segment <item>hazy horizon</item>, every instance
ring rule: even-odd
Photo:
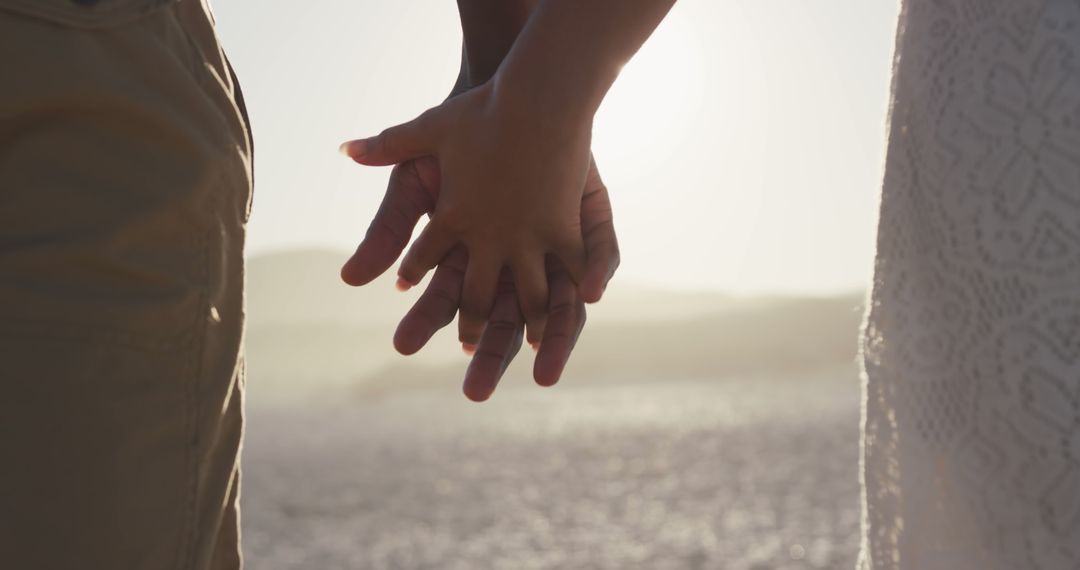
[[[589,307],[589,321],[565,374],[566,383],[624,381],[645,377],[710,378],[771,375],[825,369],[848,376],[855,360],[863,301],[862,292],[828,296],[734,296],[714,291],[685,291],[636,288],[624,283],[610,289],[602,302]],[[387,388],[443,385],[442,394],[455,396],[468,359],[462,353],[454,324],[443,329],[417,355],[402,357],[390,344],[396,325],[422,291],[422,286],[403,293],[397,290],[391,273],[362,288],[351,288],[335,278],[341,255],[331,250],[313,249],[253,256],[248,266],[248,356],[255,400],[271,400],[318,392],[314,386],[346,388],[376,383]],[[506,383],[531,386],[531,352],[524,349],[508,372]]]
[[[611,289],[604,294],[618,296],[624,292],[638,294],[651,292],[693,295],[717,295],[729,297],[734,300],[752,300],[779,298],[815,298],[824,299],[867,294],[871,276],[867,273],[865,287],[855,283],[850,287],[825,290],[809,290],[763,289],[752,291],[734,289],[730,290],[693,283],[678,283],[641,279],[635,275],[625,275],[621,267],[611,282]],[[267,249],[248,251],[246,256],[249,264],[280,256],[303,256],[308,255],[327,256],[343,264],[354,251],[349,248],[315,244],[297,244]],[[364,286],[354,287],[343,284],[336,273],[321,273],[334,286],[340,285],[354,291],[361,291],[371,287],[382,287],[388,290],[394,287],[397,265],[396,263],[375,281]],[[429,273],[414,292],[422,291],[429,278]],[[590,306],[594,308],[601,306],[602,302]]]

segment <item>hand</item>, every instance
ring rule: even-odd
[[[410,122],[386,130],[377,136],[344,144],[342,149],[358,163],[369,165],[392,165],[423,157],[433,157],[438,161],[439,200],[435,203],[430,222],[406,254],[399,270],[399,282],[404,289],[416,284],[456,246],[463,245],[468,255],[461,293],[459,337],[464,344],[478,344],[493,305],[499,276],[504,266],[510,267],[521,310],[527,322],[527,339],[534,344],[543,338],[549,295],[545,264],[548,255],[559,261],[577,284],[584,281],[584,247],[580,212],[590,160],[591,123],[579,121],[562,122],[556,118],[536,116],[517,103],[498,98],[490,82],[450,99]]]
[[[550,296],[547,325],[534,365],[534,377],[539,384],[549,386],[557,383],[584,324],[586,316],[582,301],[597,302],[619,264],[619,252],[608,194],[594,163],[590,161],[590,167],[580,206],[580,218],[586,255],[585,278],[576,290],[567,273],[556,264],[548,273]],[[406,246],[415,226],[423,215],[432,212],[439,199],[439,168],[433,157],[425,157],[396,166],[391,174],[387,191],[362,243],[341,270],[343,279],[354,286],[368,283],[391,266]],[[522,343],[524,322],[517,304],[517,293],[509,274],[503,270],[488,324],[477,346],[472,361],[465,378],[464,391],[471,400],[484,401],[490,396],[508,365],[516,355]],[[468,261],[465,249],[458,247],[443,259],[423,294],[401,322],[394,338],[396,350],[407,355],[419,351],[435,332],[451,322],[460,305],[463,280]]]

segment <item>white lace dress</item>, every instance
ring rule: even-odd
[[[864,541],[860,562],[861,570],[1080,570],[1080,0],[906,0],[900,20],[889,144],[874,284],[864,337],[865,377],[863,464],[864,488]]]

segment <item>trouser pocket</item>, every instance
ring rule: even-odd
[[[62,26],[85,29],[101,29],[130,22],[145,16],[157,9],[177,0],[0,0],[0,10],[45,21]]]

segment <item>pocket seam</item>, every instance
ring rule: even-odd
[[[238,140],[229,134],[228,127],[220,130],[223,149],[246,145],[245,154],[248,158],[246,173],[249,177],[246,187],[247,196],[241,218],[244,224],[249,223],[254,199],[254,139],[251,127],[251,121],[246,105],[240,105],[243,96],[234,70],[218,39],[216,29],[213,30],[215,47],[225,66],[223,70],[224,76],[210,62],[208,55],[189,29],[174,17],[173,22],[183,36],[188,46],[184,59],[195,80],[210,93],[222,92],[229,105],[228,113],[218,108],[222,120],[228,123],[233,117],[238,121],[242,135]],[[213,18],[208,3],[202,3],[202,7],[213,25]]]
[[[128,0],[90,7],[73,5],[70,0],[0,0],[0,11],[29,18],[59,26],[77,29],[103,29],[118,26],[138,20],[177,0]]]

